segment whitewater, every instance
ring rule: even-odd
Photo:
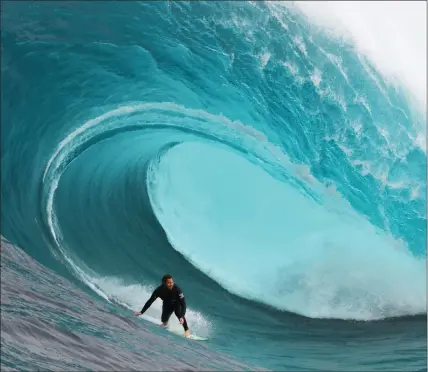
[[[402,370],[422,371],[427,369],[426,274],[426,3],[416,2],[163,2],[2,2],[2,99],[1,314],[1,368],[5,370]],[[188,308],[186,316],[191,331],[210,340],[196,343],[174,334],[183,330],[173,314],[169,333],[159,327],[162,303],[158,299],[142,317],[134,317],[167,272],[184,291]]]

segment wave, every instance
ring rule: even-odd
[[[92,244],[105,245],[106,215],[110,215],[116,231],[139,238],[142,234],[131,220],[153,212],[162,226],[171,245],[196,267],[234,294],[306,316],[319,318],[372,319],[422,313],[425,309],[424,260],[416,258],[401,244],[360,215],[336,192],[320,183],[296,165],[260,132],[237,121],[170,103],[135,103],[117,108],[86,122],[62,141],[49,161],[44,173],[43,210],[56,246],[80,278],[106,298],[116,298],[119,291],[111,291],[100,285],[99,272],[110,272],[106,262],[95,271],[89,268],[100,256],[95,260],[82,257],[67,245],[74,240],[70,234],[64,239],[61,220],[55,212],[54,201],[64,173],[68,172],[64,188],[57,202],[58,208],[80,218],[86,214],[97,219],[91,223],[85,219],[81,222],[91,224]],[[131,196],[129,202],[135,204],[146,192],[150,203],[143,207],[153,209],[136,211],[124,201]],[[114,193],[117,180],[124,184],[115,204]],[[66,199],[78,204],[75,214]],[[98,204],[94,203],[94,191],[100,195]],[[109,248],[110,264],[117,265],[113,258]],[[117,256],[128,253],[126,245]],[[126,306],[136,306],[128,297]],[[89,210],[90,203],[97,205],[94,211]],[[140,217],[141,229],[146,221]],[[72,167],[73,162],[79,162],[79,166]],[[81,235],[85,228],[79,225]],[[125,267],[119,269],[123,276]]]
[[[102,5],[104,34],[78,24],[90,21],[89,13],[72,4],[38,4],[31,9],[42,18],[57,12],[67,19],[68,38],[60,39],[51,35],[63,35],[61,25],[40,23],[30,38],[24,4],[11,5],[5,5],[24,17],[17,26],[12,10],[4,20],[2,81],[9,95],[2,97],[9,125],[2,125],[7,152],[2,152],[2,195],[6,195],[2,211],[4,234],[43,260],[48,255],[38,237],[43,234],[53,256],[62,260],[73,273],[102,297],[135,309],[166,270],[175,273],[198,300],[190,305],[190,319],[208,329],[211,323],[200,302],[213,301],[205,309],[211,310],[224,300],[226,291],[286,311],[310,317],[366,320],[425,313],[426,203],[426,132],[424,115],[414,108],[414,101],[401,86],[391,86],[379,67],[349,44],[327,36],[289,8],[259,3],[229,3],[219,6],[212,3],[131,3],[118,10],[120,21],[113,17],[112,4]],[[189,15],[201,21],[188,23]],[[209,288],[210,296],[199,295]],[[35,91],[43,85],[44,95]]]
[[[416,37],[408,38],[407,15],[398,8],[404,17],[391,21],[377,5],[337,4],[238,2],[103,2],[5,2],[2,9],[2,223],[2,247],[9,290],[5,308],[12,323],[29,316],[23,338],[34,319],[50,321],[36,326],[49,332],[52,319],[58,336],[87,334],[118,355],[140,354],[142,342],[147,344],[150,365],[171,365],[178,356],[189,368],[214,367],[209,348],[273,370],[296,369],[362,369],[372,367],[391,369],[426,368],[426,117],[419,98],[424,88],[420,47],[420,14],[411,18]],[[171,273],[187,297],[187,322],[196,334],[209,337],[211,342],[195,345],[159,329],[160,299],[141,317],[134,317],[165,273]],[[23,339],[10,328],[6,366],[56,363],[57,338],[46,337],[44,345],[54,351],[49,362],[42,351],[30,356],[13,347]],[[66,353],[73,358],[65,364],[93,362],[78,360],[80,345]],[[169,323],[172,331],[183,332],[174,315]],[[164,347],[171,348],[170,359],[162,358]],[[180,344],[191,354],[180,354]],[[227,357],[220,362],[234,367]],[[37,341],[30,338],[29,349]]]

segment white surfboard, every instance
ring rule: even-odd
[[[200,341],[208,341],[208,338],[203,337],[199,336],[196,335],[191,333],[190,336],[186,337],[185,336],[183,331],[179,331],[166,328],[164,328],[170,332],[178,335],[191,340]]]
[[[210,339],[206,338],[200,336],[194,335],[196,334],[192,334],[188,337],[186,338],[197,341],[207,341]]]
[[[180,330],[175,330],[167,327],[163,329],[165,329],[170,332],[178,335],[191,340],[200,341],[208,341],[209,339],[204,337],[198,336],[194,334],[190,333],[192,334],[188,337],[184,337],[184,331]],[[155,324],[162,326],[162,322],[160,324],[158,319],[153,317],[146,314],[145,314],[141,317]]]

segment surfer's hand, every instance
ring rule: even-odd
[[[138,316],[142,315],[141,312],[134,312],[136,313],[133,315]]]
[[[183,324],[184,323],[184,319],[182,318],[179,319],[180,324]]]

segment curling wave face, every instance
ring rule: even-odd
[[[86,122],[60,143],[43,175],[50,186],[46,195],[46,218],[57,246],[86,282],[92,282],[84,273],[103,258],[94,254],[95,248],[90,248],[91,255],[80,260],[87,268],[81,271],[64,248],[74,235],[64,239],[53,206],[55,193],[64,170],[73,160],[77,163],[70,167],[61,199],[72,201],[81,200],[74,208],[69,203],[59,204],[74,221],[77,216],[82,223],[92,225],[90,244],[94,246],[105,241],[105,224],[101,219],[110,214],[116,229],[122,220],[123,227],[117,230],[135,235],[135,216],[149,214],[134,211],[124,203],[132,195],[130,202],[134,203],[146,180],[150,202],[172,245],[196,266],[231,292],[285,310],[308,316],[350,319],[371,319],[420,313],[424,311],[424,261],[415,257],[401,244],[354,211],[340,195],[311,178],[301,176],[301,168],[292,164],[287,157],[261,133],[243,124],[199,110],[192,110],[170,103],[142,103],[121,107]],[[95,191],[99,200],[95,211],[89,211],[88,206],[93,203]],[[114,270],[102,264],[95,272]],[[110,263],[116,265],[113,251],[109,249]],[[117,196],[114,190],[119,179],[122,186]],[[115,250],[119,260],[123,247]],[[98,216],[92,223],[85,216]],[[75,194],[71,198],[69,186]]]

